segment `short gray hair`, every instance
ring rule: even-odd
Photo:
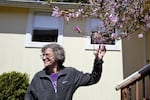
[[[61,67],[65,60],[65,53],[64,49],[61,45],[54,43],[50,44],[48,44],[42,47],[41,52],[43,53],[47,48],[51,48],[54,54],[54,56],[59,66]]]

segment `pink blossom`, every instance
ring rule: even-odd
[[[93,0],[89,0],[89,3],[93,5]]]
[[[78,18],[80,15],[80,13],[78,12],[75,13],[75,18]]]
[[[61,13],[60,9],[56,6],[54,8],[53,7],[52,16],[56,17],[60,17],[62,13]]]
[[[78,32],[79,33],[81,33],[82,32],[79,26],[75,26],[74,30]]]
[[[118,34],[114,33],[112,33],[111,36],[112,39],[114,39],[118,38]]]
[[[108,20],[113,23],[115,24],[118,20],[117,16],[116,16],[112,14],[111,13],[108,17]]]
[[[139,33],[141,34],[138,34],[138,38],[143,38],[144,34],[143,36],[143,33]]]
[[[83,9],[78,9],[78,11],[74,12],[74,18],[77,18],[84,12]]]
[[[70,17],[66,16],[64,16],[65,20],[68,21],[70,20]]]

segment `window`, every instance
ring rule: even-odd
[[[63,35],[63,18],[56,18],[51,16],[49,12],[43,12],[31,11],[29,14],[27,27],[26,40],[26,47],[41,47],[46,44],[51,43],[55,43],[53,42],[61,44]]]
[[[98,48],[98,47],[100,43],[100,41],[95,41],[96,39],[94,38],[97,37],[101,38],[100,34],[98,34],[95,32],[99,30],[97,29],[101,30],[102,33],[104,30],[105,30],[103,26],[105,25],[103,23],[100,19],[96,18],[89,18],[88,20],[87,18],[86,28],[86,32],[91,34],[88,34],[86,41],[86,49],[93,49]],[[105,41],[105,43],[104,43],[106,46],[107,50],[120,50],[120,46],[121,42],[120,40],[108,40],[110,41]],[[101,40],[99,39],[98,39],[97,40]]]
[[[35,29],[33,30],[32,41],[41,42],[57,42],[58,34],[58,29],[52,29],[54,30],[50,29],[52,30],[48,29],[44,30],[45,29]]]

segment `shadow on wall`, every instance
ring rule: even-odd
[[[19,8],[15,7],[9,7],[11,8],[7,7],[0,7],[0,13],[1,11],[0,16],[0,33],[16,33],[14,34],[20,33],[18,34],[22,33],[26,33],[26,31],[27,17],[28,9]]]

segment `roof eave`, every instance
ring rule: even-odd
[[[82,5],[75,3],[58,2],[48,3],[47,3],[43,1],[28,1],[14,0],[0,0],[0,6],[15,7],[27,8],[31,8],[46,9],[51,9],[51,6],[57,6],[64,9],[72,8],[76,8]]]

